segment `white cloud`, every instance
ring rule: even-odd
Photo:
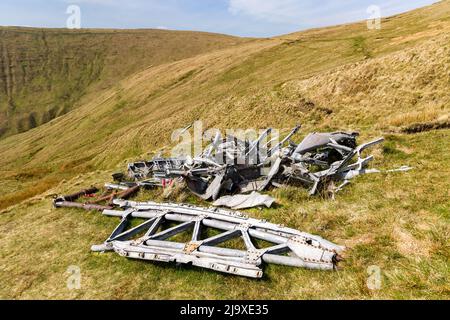
[[[64,0],[65,3],[72,4],[86,4],[105,5],[115,5],[120,3],[120,1],[116,0]]]
[[[247,16],[262,21],[274,24],[304,27],[322,26],[367,19],[369,16],[366,11],[369,6],[375,4],[381,7],[383,16],[390,15],[435,2],[437,0],[412,0],[408,1],[396,0],[324,0],[320,1],[314,0],[228,0],[228,8],[229,12],[236,16]]]
[[[299,1],[297,0],[229,0],[229,10],[232,14],[237,15],[242,14],[255,17],[255,18],[277,23],[294,23],[298,22],[304,11]]]

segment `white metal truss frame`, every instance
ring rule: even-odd
[[[114,251],[120,255],[128,258],[144,260],[188,264],[225,273],[253,278],[261,278],[263,274],[262,263],[266,263],[320,270],[334,270],[340,260],[340,255],[345,248],[334,244],[320,237],[282,226],[251,218],[239,212],[212,208],[204,208],[188,205],[170,204],[172,203],[136,202],[115,200],[115,204],[121,207],[125,211],[113,210],[104,210],[103,215],[123,218],[120,223],[103,245],[91,247],[93,251]],[[221,247],[219,245],[229,240],[241,237],[247,250],[240,250]],[[190,241],[185,243],[170,241],[173,236],[192,229],[192,236]],[[206,228],[219,229],[222,233],[206,239],[201,239],[202,230]],[[131,218],[145,219],[143,223],[127,230]],[[258,248],[255,240],[261,240],[273,244],[265,248]],[[164,221],[180,223],[176,226],[166,229],[161,229]]]

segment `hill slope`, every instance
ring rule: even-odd
[[[77,103],[82,104],[89,100],[91,96],[86,97],[84,101],[79,101],[85,94],[113,86],[117,82],[130,75],[145,68],[183,59],[207,52],[241,43],[248,40],[223,35],[195,32],[183,32],[159,30],[87,30],[43,29],[0,27],[0,137],[28,130],[38,126],[72,110]]]
[[[381,31],[368,31],[364,22],[302,32],[271,39],[258,40],[145,69],[102,91],[73,111],[35,129],[0,141],[1,208],[7,208],[0,217],[1,259],[6,271],[0,280],[6,285],[0,296],[25,298],[34,296],[89,298],[250,298],[448,298],[449,217],[447,189],[450,175],[448,114],[450,110],[450,1],[444,1],[435,5],[383,20]],[[304,124],[303,134],[311,130],[360,130],[364,139],[384,135],[387,139],[386,145],[377,151],[377,166],[387,169],[407,164],[415,167],[415,171],[405,174],[369,176],[360,179],[333,202],[310,198],[301,190],[283,189],[272,192],[283,208],[251,211],[252,215],[321,235],[332,241],[349,246],[348,259],[340,273],[326,273],[278,267],[268,267],[267,278],[260,282],[227,277],[196,269],[183,269],[128,261],[112,256],[97,256],[88,252],[89,245],[101,241],[115,222],[96,215],[50,209],[49,198],[52,193],[71,191],[80,186],[103,182],[113,170],[123,167],[126,161],[140,158],[171,143],[172,129],[184,127],[196,119],[202,119],[207,127],[228,128],[272,127],[289,128],[300,122]],[[78,264],[86,274],[86,282],[79,292],[68,292],[61,282],[67,265]],[[368,291],[366,270],[369,265],[378,265],[383,271],[383,290]],[[39,236],[39,241],[27,242],[27,235],[30,228]],[[414,127],[420,132],[412,136],[403,132]],[[441,123],[442,130],[429,130],[436,123]],[[141,194],[142,199],[156,195]],[[41,261],[33,267],[29,261]],[[26,250],[27,254],[19,255],[20,250]]]

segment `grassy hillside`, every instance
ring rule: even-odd
[[[450,0],[435,5],[383,20],[381,31],[368,31],[365,22],[302,32],[277,38],[256,40],[173,62],[163,63],[142,70],[104,90],[100,90],[76,109],[40,127],[0,140],[0,182],[3,192],[0,198],[0,239],[3,244],[0,254],[2,268],[0,297],[134,298],[450,298],[449,277],[449,223],[448,182],[450,178],[449,140],[450,82]],[[311,130],[359,130],[363,140],[385,135],[387,143],[376,151],[376,166],[387,169],[407,164],[416,168],[410,173],[366,176],[359,179],[333,201],[307,197],[306,192],[289,188],[271,192],[281,204],[282,208],[250,211],[252,215],[321,235],[334,242],[348,246],[347,259],[339,273],[329,273],[270,266],[265,279],[258,281],[225,276],[202,270],[128,261],[113,255],[96,255],[89,252],[90,245],[102,241],[117,221],[96,214],[52,209],[48,198],[54,193],[73,191],[87,185],[104,182],[110,173],[124,166],[127,161],[138,159],[171,144],[170,137],[173,129],[183,127],[197,119],[203,120],[208,127],[227,128],[289,128],[300,122],[305,127],[297,139]],[[69,265],[80,265],[84,278],[81,291],[68,291],[65,285],[66,270]],[[365,284],[367,266],[378,265],[383,273],[383,288],[378,291],[370,291]],[[158,196],[154,194],[140,194],[142,199]],[[29,242],[30,229],[37,237]]]
[[[6,27],[0,27],[0,137],[26,131],[49,121],[92,99],[97,91],[110,87],[127,76],[146,68],[194,56],[202,53],[235,45],[247,40],[223,35],[195,32],[181,32],[158,30],[89,30],[41,29]],[[94,93],[81,100],[88,93]]]

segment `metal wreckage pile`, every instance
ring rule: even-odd
[[[92,188],[76,194],[55,199],[53,204],[57,207],[77,207],[89,210],[102,210],[104,215],[121,218],[121,222],[103,244],[91,247],[94,252],[114,251],[122,256],[134,259],[182,263],[231,274],[255,278],[263,277],[262,262],[313,269],[332,270],[336,268],[344,248],[312,235],[261,220],[253,219],[239,212],[215,208],[204,208],[183,204],[126,201],[141,188],[165,187],[176,181],[184,181],[190,191],[205,200],[213,200],[215,206],[225,206],[242,209],[265,205],[270,207],[274,201],[271,197],[257,193],[271,188],[292,185],[308,188],[311,196],[326,191],[338,192],[352,179],[361,174],[381,172],[367,167],[373,156],[363,157],[362,151],[384,141],[380,139],[357,146],[358,134],[341,132],[329,133],[311,133],[298,145],[291,138],[300,130],[298,125],[279,143],[266,142],[271,130],[266,130],[256,141],[244,141],[230,135],[224,139],[218,134],[198,157],[156,158],[150,161],[128,164],[128,177],[133,182],[123,182],[127,176],[123,174],[112,175],[118,183],[104,185],[111,191],[88,203],[74,202],[78,198],[85,196],[91,197],[99,190]],[[245,250],[225,248],[221,244],[240,237],[245,245]],[[129,227],[132,218],[144,219],[143,223],[134,227]],[[180,234],[192,230],[188,241],[180,241]],[[205,238],[208,229],[218,229],[221,233]],[[263,248],[259,245],[260,239],[272,245]],[[107,206],[98,204],[107,201]]]

